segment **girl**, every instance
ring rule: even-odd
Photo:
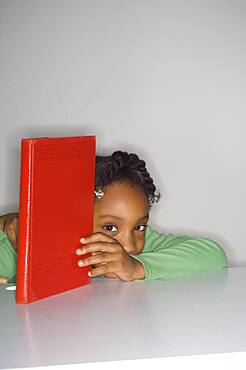
[[[159,201],[160,196],[146,168],[146,163],[135,154],[120,151],[116,151],[111,156],[96,156],[96,175],[93,234],[85,238],[81,238],[82,247],[75,251],[78,256],[91,252],[92,256],[77,262],[79,267],[91,265],[92,269],[89,274],[93,277],[103,275],[109,278],[116,278],[126,281],[138,280],[142,279],[147,280],[162,278],[170,278],[197,272],[213,270],[227,267],[227,258],[222,248],[215,242],[206,238],[183,235],[162,234],[154,230],[148,225],[149,213],[153,205]],[[0,218],[0,268],[1,282],[5,283],[9,280],[14,280],[16,260],[17,230],[17,214],[8,214]]]

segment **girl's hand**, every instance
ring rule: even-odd
[[[78,261],[78,266],[96,265],[96,268],[92,269],[90,276],[95,277],[101,275],[112,278],[116,277],[124,281],[130,281],[138,279],[143,279],[145,276],[145,271],[143,265],[132,257],[127,254],[119,242],[115,239],[103,233],[97,232],[86,238],[82,238],[81,242],[86,245],[76,250],[76,255],[81,255],[89,253],[92,253],[92,256]]]
[[[9,213],[0,217],[0,229],[4,231],[7,235],[14,249],[17,250],[18,236],[18,213]]]
[[[8,280],[6,278],[2,277],[0,277],[0,285],[3,285],[8,283]]]

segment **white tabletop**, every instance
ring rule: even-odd
[[[238,352],[246,354],[246,266],[166,280],[157,280],[149,282],[137,281],[128,283],[104,278],[94,279],[91,284],[77,289],[26,305],[15,305],[15,291],[6,290],[6,286],[0,286],[0,369],[69,364],[104,363],[110,361],[163,358],[171,356],[184,356]]]

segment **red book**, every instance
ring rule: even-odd
[[[28,303],[90,283],[88,273],[91,267],[87,266],[81,268],[76,265],[79,258],[74,251],[81,246],[80,238],[91,234],[93,230],[94,186],[95,174],[95,152],[96,140],[95,136],[85,136],[81,137],[45,138],[22,139],[21,148],[20,204],[19,213],[18,250],[16,292],[16,303]]]

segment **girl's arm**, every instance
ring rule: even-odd
[[[5,284],[8,282],[15,282],[16,274],[16,268],[17,256],[16,251],[12,246],[6,234],[1,230],[0,231],[0,284]]]
[[[160,278],[171,278],[184,275],[192,274],[198,272],[220,269],[228,266],[227,258],[222,248],[215,242],[207,238],[184,235],[162,234],[148,227],[146,231],[144,249],[142,253],[133,257],[143,264],[145,271],[145,280],[150,280]]]
[[[0,216],[0,284],[5,284],[8,282],[15,282],[16,274],[16,265],[17,257],[16,253],[17,245],[18,221],[18,214],[14,213],[10,213],[2,216]]]
[[[4,231],[8,237],[14,249],[17,250],[18,236],[18,213],[10,213],[0,216],[0,230]]]

